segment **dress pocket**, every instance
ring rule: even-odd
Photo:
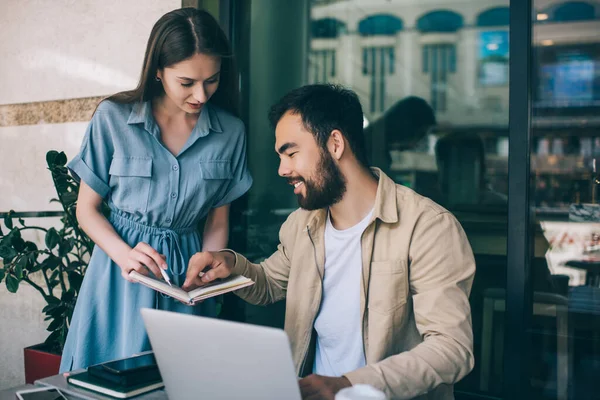
[[[146,212],[147,210],[152,176],[152,165],[153,161],[151,157],[113,157],[109,170],[111,191],[111,199],[113,203],[119,210],[133,212]]]
[[[407,300],[408,290],[407,262],[403,261],[381,261],[371,263],[371,275],[369,283],[369,296],[368,305],[369,309],[382,314],[389,314],[405,304]]]
[[[200,161],[200,170],[202,179],[209,180],[227,180],[232,179],[231,161],[227,160],[211,160],[207,161]]]
[[[233,177],[230,160],[203,160],[197,162],[197,172],[186,177],[186,194],[185,198],[197,203],[200,202],[202,205],[201,215],[209,211],[219,200],[227,190]]]

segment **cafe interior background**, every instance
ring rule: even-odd
[[[249,165],[255,180],[251,191],[232,205],[230,246],[257,262],[276,250],[279,226],[296,206],[295,196],[277,175],[278,158],[273,150],[274,136],[266,117],[269,106],[288,90],[307,83],[325,82],[340,83],[358,92],[364,111],[364,125],[371,162],[401,183],[445,206],[461,221],[476,255],[477,271],[471,295],[476,367],[455,389],[458,399],[597,399],[600,387],[600,192],[600,1],[504,0],[152,0],[123,2],[115,0],[1,0],[0,5],[0,169],[0,217],[13,210],[29,224],[49,227],[58,225],[63,211],[51,199],[57,196],[44,158],[48,150],[64,151],[69,159],[76,154],[91,114],[102,97],[136,86],[148,34],[155,21],[165,12],[183,6],[204,7],[217,17],[232,41],[240,72],[241,110],[247,129]],[[0,286],[0,389],[23,384],[23,348],[43,341],[47,335],[42,301],[32,288],[22,285],[14,295],[3,282]],[[283,327],[284,303],[263,307],[247,306],[233,296],[225,296],[222,317],[256,324]],[[43,244],[43,236],[31,235],[30,239]]]

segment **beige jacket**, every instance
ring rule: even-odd
[[[366,383],[382,390],[392,399],[453,399],[453,385],[471,371],[474,364],[471,313],[468,299],[475,271],[473,254],[462,227],[450,213],[437,204],[394,182],[379,170],[373,169],[379,180],[373,218],[362,236],[362,283],[360,287],[363,343],[367,366],[344,375],[354,384]],[[324,235],[327,210],[307,211],[299,209],[290,215],[280,230],[280,243],[276,252],[261,264],[253,264],[237,253],[234,273],[252,278],[257,283],[251,287],[239,290],[237,294],[250,303],[264,305],[286,298],[285,330],[289,337],[297,373],[301,376],[311,372],[315,337],[313,325],[321,304],[324,267]]]

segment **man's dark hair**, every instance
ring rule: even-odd
[[[366,155],[363,130],[363,111],[357,95],[352,91],[337,85],[327,84],[314,84],[305,86],[292,90],[271,107],[269,114],[269,121],[274,129],[285,113],[290,112],[301,116],[305,129],[312,133],[322,150],[326,151],[326,145],[332,131],[336,129],[341,132],[348,142],[351,150],[357,159],[364,167],[369,167]]]

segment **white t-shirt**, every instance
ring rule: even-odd
[[[325,261],[322,303],[314,325],[318,335],[316,343],[316,355],[313,367],[313,372],[318,375],[337,377],[366,365],[363,344],[360,309],[360,289],[362,270],[361,236],[372,218],[373,209],[364,219],[354,226],[345,230],[335,230],[328,215],[325,231]]]

